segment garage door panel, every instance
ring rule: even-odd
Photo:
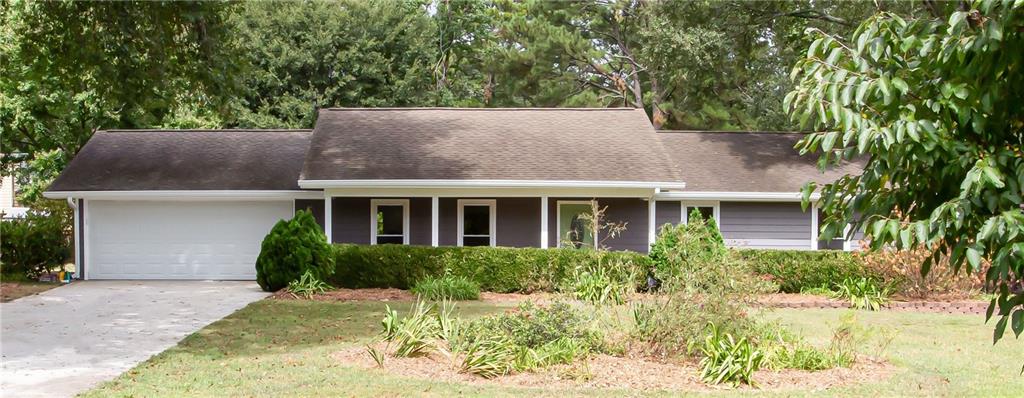
[[[262,239],[277,221],[291,216],[292,202],[160,202],[90,201],[86,207],[88,214],[88,259],[86,267],[90,279],[255,279],[254,261],[258,255]]]

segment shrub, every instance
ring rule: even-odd
[[[625,303],[626,297],[635,286],[632,282],[636,279],[631,277],[624,280],[612,276],[613,272],[604,266],[599,265],[589,269],[581,267],[575,271],[566,288],[575,298],[592,304],[603,305],[607,304],[620,305]]]
[[[752,302],[754,294],[775,289],[758,277],[743,264],[730,257],[714,224],[703,220],[698,211],[690,215],[688,225],[664,226],[652,250],[657,276],[664,280],[660,294],[664,298],[633,307],[633,335],[647,345],[650,352],[668,356],[687,354],[694,343],[703,339],[706,333],[705,326],[710,323],[716,325],[716,330],[734,335],[744,335],[752,324],[746,316],[746,305]]]
[[[315,221],[311,213],[301,209],[291,220],[282,220],[277,223],[263,240],[260,253],[256,261],[257,281],[264,291],[275,291],[285,287],[305,273],[310,272],[315,279],[325,281],[334,271],[334,253],[319,225]]]
[[[880,282],[884,279],[881,274],[866,267],[858,253],[823,250],[815,251],[748,249],[732,250],[734,256],[747,264],[758,274],[769,275],[778,286],[780,291],[787,293],[798,293],[806,289],[832,287],[838,282],[850,278],[869,278]]]
[[[735,339],[730,333],[723,333],[713,324],[708,325],[709,332],[699,349],[703,356],[699,364],[702,379],[706,382],[714,384],[729,383],[735,386],[740,383],[751,384],[753,375],[761,366],[764,359],[764,354],[745,338]]]
[[[880,310],[881,306],[888,302],[889,290],[887,287],[879,287],[878,283],[871,279],[865,278],[847,278],[837,285],[836,290],[833,297],[850,301],[851,308],[858,309],[866,309],[876,311]]]
[[[480,289],[478,284],[463,276],[454,276],[447,274],[440,277],[428,276],[422,279],[413,286],[411,291],[419,297],[426,300],[440,300],[444,299],[459,300],[478,300],[480,295]]]
[[[625,270],[642,270],[650,266],[649,260],[644,254],[632,252],[556,249],[487,247],[437,247],[394,245],[363,245],[335,244],[336,272],[328,281],[334,286],[350,288],[390,288],[409,289],[417,282],[429,276],[441,276],[447,272],[454,277],[464,277],[478,284],[481,290],[504,293],[517,292],[553,291],[566,282],[577,267],[592,267],[599,263],[621,264],[622,272],[615,271],[614,278],[624,281],[636,274]]]
[[[0,221],[0,272],[5,274],[20,275],[35,278],[63,264],[63,261],[69,257],[71,247],[64,221],[60,215],[51,215],[30,211],[24,218]]]
[[[330,286],[315,277],[313,273],[308,270],[306,270],[299,279],[289,282],[287,287],[289,292],[294,295],[306,298],[311,298],[313,295],[326,292]]]
[[[892,248],[887,248],[877,251],[857,254],[867,269],[883,277],[886,282],[896,293],[915,298],[926,298],[937,295],[966,298],[975,295],[980,292],[984,284],[984,275],[980,273],[971,273],[966,267],[958,271],[949,265],[949,257],[945,256],[933,264],[927,274],[922,274],[921,266],[933,251],[923,245],[912,249],[896,250]],[[987,265],[978,269],[988,269]]]

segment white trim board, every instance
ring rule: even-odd
[[[63,199],[68,197],[103,200],[153,200],[164,201],[187,200],[273,200],[306,199],[320,199],[324,197],[322,191],[286,190],[154,190],[152,191],[49,191],[44,193],[44,197],[52,199]]]
[[[406,198],[425,197],[458,198],[486,198],[525,197],[530,198],[546,196],[555,198],[560,197],[573,197],[632,198],[649,198],[657,191],[652,188],[585,188],[545,187],[523,188],[483,188],[479,187],[453,188],[384,188],[328,188],[324,189],[324,195],[339,197],[402,197]]]
[[[655,200],[707,200],[730,201],[786,201],[799,202],[803,199],[801,192],[722,192],[712,191],[706,192],[674,191],[672,192],[660,192],[655,195]],[[811,195],[810,199],[813,201],[820,199],[820,194],[816,192]]]
[[[377,210],[379,206],[402,206],[402,224],[403,228],[402,235],[402,245],[409,245],[410,233],[409,199],[371,199],[370,208],[370,245],[376,245],[378,236],[377,231]],[[391,235],[380,235],[383,236],[393,236]]]
[[[496,247],[496,200],[490,199],[459,199],[457,202],[457,246],[464,246],[464,207],[469,206],[485,206],[489,208],[489,246]]]
[[[568,188],[644,188],[655,189],[659,188],[672,189],[684,189],[686,184],[682,182],[617,181],[589,181],[567,180],[471,180],[419,179],[394,179],[390,180],[299,180],[298,185],[302,188],[308,189],[343,188],[382,188],[386,187],[397,188],[535,188],[539,187]]]

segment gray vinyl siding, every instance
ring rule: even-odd
[[[540,224],[541,202],[540,198],[497,198],[496,203],[496,219],[497,245],[508,247],[540,247]]]
[[[605,241],[605,245],[612,250],[629,250],[646,253],[649,249],[648,238],[648,203],[645,199],[633,198],[597,198],[600,207],[608,206],[605,216],[606,222],[627,222],[626,229],[619,237]],[[557,220],[557,202],[569,200],[574,201],[586,201],[592,198],[550,198],[548,215],[549,221],[549,247],[557,247],[559,236]]]
[[[809,249],[811,229],[811,213],[802,209],[800,203],[792,202],[720,202],[721,233],[729,246],[788,249]]]
[[[417,245],[430,246],[432,233],[431,212],[431,198],[424,198],[409,198],[409,226],[410,232],[409,241],[411,245]]]
[[[655,218],[656,222],[656,229],[659,230],[665,224],[679,224],[681,220],[681,205],[680,201],[656,201],[656,214]]]
[[[457,205],[457,198],[439,198],[439,245],[444,246],[457,246],[458,242]]]
[[[370,198],[339,198],[337,197],[332,199],[332,241],[335,243],[343,243],[366,244],[370,243]]]
[[[322,228],[325,225],[324,220],[324,208],[325,202],[321,199],[296,199],[294,205],[295,211],[304,210],[311,211],[315,220]]]

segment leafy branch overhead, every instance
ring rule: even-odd
[[[863,174],[845,177],[831,184],[805,187],[804,197],[820,190],[825,238],[848,232],[847,223],[863,229],[876,250],[891,246],[908,250],[923,245],[931,250],[921,273],[945,256],[955,271],[984,273],[988,285],[998,293],[988,310],[988,317],[997,316],[993,341],[1000,340],[1008,326],[1018,338],[1024,330],[1024,233],[1024,107],[1024,73],[1024,1],[981,1],[934,5],[928,17],[906,19],[885,11],[863,22],[849,38],[810,28],[808,35],[814,39],[790,75],[798,86],[784,98],[784,107],[801,125],[818,130],[797,145],[802,152],[820,152],[820,166],[857,159],[865,162]]]

